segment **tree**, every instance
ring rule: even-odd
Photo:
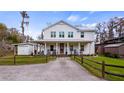
[[[107,38],[106,25],[106,23],[104,22],[102,23],[98,23],[96,26],[96,34],[97,34],[96,38],[96,42],[98,42],[103,43]]]
[[[29,18],[29,17],[26,11],[21,11],[23,12],[20,12],[22,19],[21,25],[22,31],[23,42],[24,42],[26,38],[25,39],[24,33],[25,29],[24,25],[25,23],[27,27],[29,24],[28,20]]]
[[[99,23],[97,24],[96,29],[97,32],[95,33],[97,34],[96,38],[96,42],[104,43],[105,40],[112,39],[116,37],[114,36],[118,37],[120,37],[124,36],[124,17],[113,17],[115,18],[111,18],[108,22],[104,23],[106,22]],[[117,35],[118,33],[118,36]]]
[[[8,32],[11,34],[7,37],[7,41],[10,43],[19,43],[23,42],[23,38],[22,37],[20,32],[19,34],[19,31],[15,28],[10,28],[9,30],[8,28]]]
[[[43,32],[36,38],[39,40],[43,39]]]
[[[7,36],[7,28],[5,24],[1,23],[0,24],[0,41],[4,40]]]
[[[33,40],[33,38],[28,35],[26,37],[25,35],[26,41],[26,42],[30,42],[28,41]]]
[[[113,39],[114,37],[114,30],[116,26],[114,19],[111,18],[109,22],[107,23],[108,33],[108,39]]]
[[[116,30],[116,32],[117,32],[119,37],[121,37],[123,32],[124,32],[124,18],[122,17],[118,18],[120,17],[115,17]]]

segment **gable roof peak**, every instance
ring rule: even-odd
[[[62,20],[59,20],[61,21],[57,21],[60,22],[66,22]]]
[[[66,22],[62,20],[59,21],[43,29],[43,31],[50,28],[51,27],[62,22],[63,23],[77,30],[79,30],[79,29]]]
[[[61,23],[67,23],[65,21],[61,20],[57,22],[56,23],[56,24]]]
[[[61,23],[68,24],[70,23],[65,22],[67,21],[61,20],[55,23],[56,24]]]

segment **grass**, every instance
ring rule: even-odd
[[[48,56],[48,59],[46,63],[46,57],[47,56],[16,56],[16,65],[21,65],[30,64],[34,64],[47,63],[47,62],[51,60],[54,60],[55,58],[56,57]],[[12,56],[3,56],[5,57],[0,57],[0,65],[14,65],[14,57]]]
[[[124,66],[124,59],[108,58],[110,57],[99,56],[95,57],[91,56],[85,56],[85,57],[90,59],[93,60],[100,62],[105,61],[105,63],[110,64],[122,66]],[[109,67],[105,67],[105,69],[106,71],[118,74],[124,74],[124,69],[122,68]],[[79,63],[91,72],[91,73],[99,77],[101,77],[101,72],[94,69],[85,64],[83,64]],[[119,81],[124,80],[124,78],[110,75],[107,75],[106,73],[105,78],[105,79],[110,80],[111,80],[115,81],[113,80],[117,81],[118,80]],[[88,61],[84,59],[84,62],[87,62],[92,65],[98,68],[101,68],[101,65]],[[78,60],[75,61],[80,62]]]

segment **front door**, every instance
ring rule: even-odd
[[[64,43],[60,43],[60,54],[64,54]]]

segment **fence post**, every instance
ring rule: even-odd
[[[47,58],[47,54],[46,56],[46,64],[48,60]]]
[[[16,63],[16,55],[14,55],[14,66]]]
[[[55,58],[57,58],[57,52],[55,55]]]
[[[15,45],[13,49],[14,51],[13,50],[14,57],[13,62],[15,66],[16,62],[16,47]]]
[[[83,65],[83,54],[81,57],[81,62]]]
[[[102,78],[105,78],[105,63],[106,62],[102,61]]]
[[[75,53],[73,58],[74,58],[75,61]]]

